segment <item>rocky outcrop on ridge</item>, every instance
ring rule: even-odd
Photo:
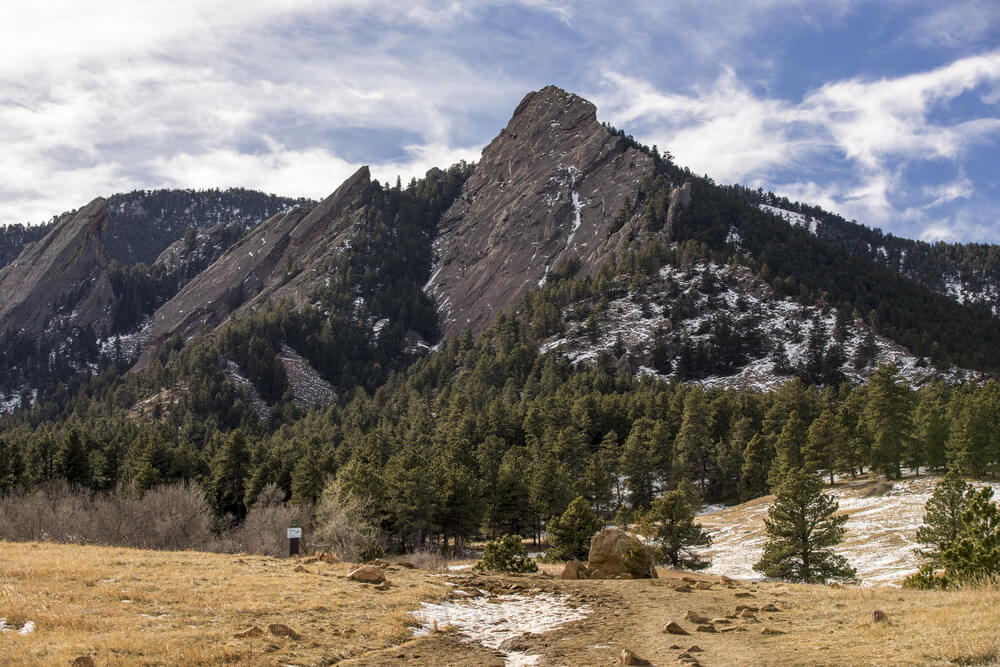
[[[154,314],[147,340],[147,348],[137,363],[138,368],[145,366],[149,350],[175,334],[187,340],[200,332],[213,330],[229,318],[268,302],[288,298],[297,305],[305,304],[313,292],[325,283],[327,260],[345,248],[356,220],[362,215],[367,203],[366,195],[371,184],[368,167],[363,167],[340,186],[334,193],[311,209],[299,207],[273,217],[247,234],[210,266],[189,282]]]
[[[97,198],[73,215],[65,215],[44,238],[28,245],[11,264],[0,269],[0,342],[6,342],[13,336],[21,336],[35,341],[46,338],[48,334],[74,327],[85,329],[89,327],[96,337],[105,334],[111,323],[114,298],[108,275],[103,245],[103,237],[107,221],[107,207],[104,198]]]
[[[654,171],[654,159],[598,122],[594,104],[551,85],[524,97],[505,129],[483,150],[482,158],[457,199],[442,218],[434,244],[436,261],[424,291],[437,301],[442,332],[448,337],[470,327],[475,333],[486,327],[498,312],[509,311],[528,288],[544,283],[548,274],[572,258],[579,260],[582,273],[592,273],[635,238],[637,219],[630,213],[643,183]]]

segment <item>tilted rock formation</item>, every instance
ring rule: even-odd
[[[289,298],[297,305],[303,305],[326,278],[326,260],[342,251],[353,230],[353,224],[364,211],[371,182],[368,167],[362,167],[330,196],[311,209],[299,207],[272,218],[251,231],[210,266],[185,285],[179,293],[158,309],[154,315],[147,340],[147,347],[137,363],[137,369],[145,366],[149,350],[176,333],[186,340],[203,331],[210,331],[230,318],[271,301]]]
[[[598,122],[594,104],[551,85],[526,96],[517,108],[505,129],[484,149],[481,160],[457,200],[443,216],[435,243],[436,263],[424,291],[438,303],[442,330],[447,337],[470,327],[475,333],[487,326],[498,312],[510,310],[526,290],[544,282],[548,273],[572,257],[579,259],[584,275],[593,272],[630,242],[635,234],[635,219],[627,214],[626,207],[635,204],[642,182],[654,172],[653,159]]]
[[[0,343],[17,334],[36,340],[50,332],[63,331],[70,327],[90,328],[97,337],[106,334],[111,321],[114,298],[108,275],[103,245],[103,237],[107,221],[107,207],[104,198],[97,198],[75,214],[64,216],[44,238],[28,245],[13,263],[0,269]]]

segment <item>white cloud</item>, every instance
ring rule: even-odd
[[[933,70],[890,79],[871,81],[852,79],[828,83],[795,101],[760,96],[727,69],[709,87],[697,87],[687,93],[662,92],[650,83],[608,71],[598,98],[599,112],[616,125],[641,128],[637,136],[670,151],[681,164],[725,182],[766,183],[782,193],[816,203],[869,224],[884,225],[914,215],[909,206],[899,207],[892,200],[911,189],[902,174],[907,164],[934,161],[959,162],[971,147],[994,143],[1000,132],[1000,110],[979,118],[948,122],[947,115],[935,116],[963,93],[1000,84],[1000,51],[961,59]],[[854,177],[837,176],[821,186],[812,181],[783,183],[784,175],[793,170],[822,171],[824,162],[844,164],[843,172]],[[937,205],[970,194],[971,183],[966,181],[950,189],[941,184],[924,191],[927,205]]]

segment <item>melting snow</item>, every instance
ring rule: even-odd
[[[498,651],[505,641],[526,634],[543,634],[568,623],[582,620],[593,611],[590,607],[575,605],[568,597],[550,593],[541,593],[533,596],[517,595],[505,595],[491,598],[485,597],[439,603],[421,603],[421,609],[412,613],[421,625],[413,631],[415,636],[427,635],[434,627],[453,626],[465,640]],[[508,667],[537,664],[540,657],[517,652],[505,652]]]
[[[796,212],[768,205],[762,204],[758,207],[764,211],[781,218],[785,220],[794,226],[802,228],[814,235],[818,233],[819,220]]]
[[[898,585],[902,578],[918,570],[922,560],[913,550],[919,546],[915,539],[916,530],[922,525],[925,506],[939,477],[927,476],[894,482],[892,489],[882,496],[865,497],[862,482],[846,482],[826,491],[837,498],[841,512],[851,515],[845,526],[845,540],[834,550],[846,558],[856,569],[863,586]],[[747,579],[760,579],[762,575],[752,569],[762,552],[766,539],[764,521],[773,498],[769,496],[734,507],[726,508],[708,507],[699,517],[714,543],[701,552],[712,561],[709,573]],[[991,483],[995,491],[1000,491],[1000,483]]]
[[[16,630],[19,635],[26,635],[35,631],[36,627],[34,621],[29,620],[19,629],[12,625],[8,624],[5,618],[0,618],[0,632],[12,632]]]

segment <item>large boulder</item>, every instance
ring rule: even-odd
[[[588,577],[596,579],[633,578],[658,578],[651,550],[644,546],[635,536],[615,527],[609,527],[599,532],[592,538],[588,561]]]

